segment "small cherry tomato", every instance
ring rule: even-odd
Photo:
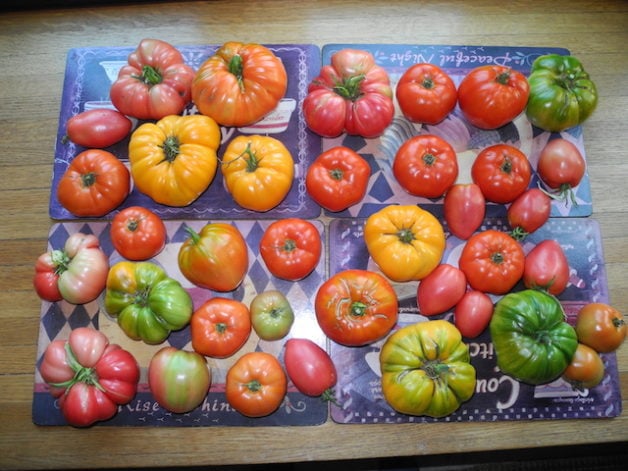
[[[579,343],[571,361],[563,373],[563,378],[572,385],[576,389],[592,388],[598,385],[603,379],[605,372],[605,368],[602,360],[599,354],[592,348],[584,344]]]
[[[253,328],[260,338],[264,340],[278,340],[286,336],[289,332],[294,320],[294,312],[288,300],[284,294],[276,290],[270,290],[257,294],[250,303],[250,315]]]
[[[476,157],[472,165],[471,173],[473,181],[479,185],[486,199],[491,202],[504,204],[512,202],[527,189],[531,179],[531,166],[525,154],[515,147],[508,144],[496,144],[483,149]]]
[[[337,371],[331,358],[325,350],[311,340],[303,338],[292,338],[285,343],[284,360],[288,376],[296,388],[305,395],[316,397],[321,396],[326,400],[333,400],[333,388],[337,381]]]
[[[486,201],[479,186],[473,182],[468,184],[455,184],[451,186],[445,195],[443,205],[445,221],[450,232],[455,236],[463,240],[468,239],[481,225],[485,217],[486,205]]]
[[[577,315],[575,327],[579,342],[586,344],[601,353],[606,353],[614,351],[621,346],[626,336],[628,328],[623,315],[616,308],[604,303],[589,303],[580,309]]]
[[[556,191],[554,198],[566,201],[569,197],[575,205],[575,197],[572,189],[578,185],[584,176],[586,168],[586,164],[584,158],[576,146],[571,142],[561,138],[557,138],[550,141],[543,149],[540,154],[537,166],[537,171],[542,181],[551,189]]]
[[[493,312],[494,306],[490,297],[481,291],[471,290],[465,293],[461,300],[457,303],[454,313],[454,323],[464,337],[470,338],[474,338],[480,335],[489,325]]]
[[[146,260],[155,256],[165,247],[166,239],[166,229],[162,219],[149,209],[139,206],[132,206],[122,210],[113,218],[110,228],[110,234],[112,245],[125,258],[135,261]]]
[[[548,239],[539,243],[526,255],[523,276],[524,285],[528,288],[542,289],[556,296],[563,292],[568,285],[570,273],[569,263],[561,246],[556,240]]]
[[[549,217],[551,212],[551,198],[543,191],[538,188],[530,188],[523,193],[518,197],[514,201],[508,208],[507,213],[507,219],[512,230],[511,234],[515,239],[520,240],[524,238],[538,229],[545,224]]]
[[[129,135],[132,127],[132,122],[123,114],[116,110],[108,109],[94,109],[85,111],[71,117],[66,124],[66,129],[67,137],[77,145],[89,148],[103,148],[108,147],[120,141]]]
[[[465,275],[460,269],[449,264],[442,264],[438,266],[426,277],[421,280],[418,286],[417,293],[417,297],[419,312],[426,316],[430,316],[446,312],[457,304],[465,293],[467,284]]]

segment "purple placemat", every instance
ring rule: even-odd
[[[187,414],[173,414],[160,407],[152,397],[147,384],[147,367],[153,354],[166,344],[192,351],[189,326],[171,334],[164,343],[154,346],[129,339],[104,309],[102,297],[88,304],[76,306],[63,301],[55,303],[42,302],[32,412],[33,422],[39,425],[65,425],[64,420],[54,398],[49,393],[39,371],[42,357],[48,344],[55,339],[66,340],[72,329],[84,326],[94,327],[107,335],[112,343],[116,343],[133,353],[141,367],[141,377],[137,396],[128,405],[122,406],[116,416],[101,425],[150,426],[211,426],[215,425],[240,426],[318,425],[328,419],[328,405],[319,398],[309,397],[299,393],[290,382],[286,398],[278,410],[267,417],[251,419],[244,416],[229,407],[224,394],[226,373],[229,367],[243,354],[250,351],[263,351],[273,354],[283,363],[283,347],[288,337],[308,338],[325,348],[327,341],[316,320],[313,307],[313,300],[317,289],[326,277],[324,256],[310,276],[297,282],[291,282],[274,277],[268,271],[259,253],[258,246],[264,231],[272,221],[240,220],[232,223],[240,230],[249,247],[249,268],[243,284],[231,293],[219,293],[194,286],[184,278],[178,268],[177,257],[179,247],[187,237],[186,226],[199,231],[206,221],[165,221],[168,237],[166,248],[152,260],[164,268],[170,276],[181,282],[191,295],[196,309],[206,300],[217,296],[233,298],[248,305],[256,294],[275,288],[286,295],[295,313],[295,321],[287,337],[277,341],[262,341],[253,330],[244,346],[229,359],[207,359],[212,372],[212,384],[206,400],[197,408]],[[49,234],[49,249],[62,248],[69,234],[77,232],[96,234],[112,265],[123,258],[112,248],[109,234],[109,222],[75,222],[54,224]],[[312,221],[319,229],[324,245],[325,237],[323,223]]]
[[[338,423],[367,423],[448,422],[616,417],[621,414],[621,401],[616,357],[614,353],[602,355],[606,370],[604,380],[595,388],[576,391],[567,383],[560,379],[550,384],[535,387],[518,382],[499,372],[488,329],[480,337],[464,340],[469,345],[471,360],[477,371],[477,383],[475,395],[451,415],[440,419],[413,416],[397,413],[385,401],[381,391],[379,361],[379,353],[384,340],[361,348],[350,348],[331,342],[330,353],[340,373],[336,389],[339,405],[331,405],[331,418]],[[571,274],[569,285],[559,298],[572,324],[580,307],[589,302],[608,302],[607,282],[599,227],[597,221],[587,218],[552,218],[540,229],[526,239],[523,245],[526,254],[536,243],[551,237],[560,243],[569,261]],[[369,269],[379,271],[370,258],[363,242],[363,220],[338,219],[331,222],[329,232],[330,274],[349,268]],[[400,304],[398,326],[429,320],[420,314],[416,301],[417,282],[393,283],[398,295]],[[443,262],[457,266],[464,242],[449,234]],[[502,219],[489,219],[481,229],[509,230]],[[453,310],[429,319],[442,318],[452,321]],[[521,283],[514,290],[524,289]],[[500,298],[493,296],[494,302]]]
[[[303,118],[300,104],[307,92],[307,86],[320,69],[320,49],[313,45],[287,44],[267,46],[284,62],[288,76],[288,88],[285,97],[274,111],[254,126],[243,128],[222,128],[222,143],[217,155],[221,157],[229,141],[238,135],[247,134],[259,134],[272,136],[282,141],[290,151],[295,162],[295,177],[292,188],[283,202],[268,212],[260,213],[241,208],[224,188],[220,170],[207,190],[191,205],[180,208],[170,207],[156,203],[149,197],[134,189],[119,209],[135,205],[143,206],[151,209],[163,218],[176,219],[192,219],[215,218],[233,219],[262,218],[275,219],[293,216],[305,218],[316,218],[322,209],[307,195],[304,182],[305,172],[311,161],[321,152],[321,138],[307,129]],[[87,109],[113,107],[109,97],[109,90],[121,66],[125,64],[129,54],[135,48],[121,47],[97,47],[93,48],[75,48],[68,51],[54,161],[49,212],[52,219],[76,219],[73,215],[60,205],[56,195],[58,183],[70,162],[77,154],[85,149],[63,139],[66,133],[65,124],[70,117]],[[220,46],[200,45],[196,46],[178,46],[187,64],[196,70]],[[128,137],[107,149],[128,165]],[[198,113],[194,105],[189,105],[184,114]],[[104,217],[110,219],[116,210]]]
[[[495,130],[482,130],[466,122],[457,106],[451,115],[436,126],[413,124],[403,117],[395,100],[396,114],[392,123],[379,138],[367,139],[357,136],[342,135],[333,139],[323,139],[323,150],[339,145],[344,145],[353,149],[368,161],[372,169],[366,196],[361,202],[342,212],[325,214],[336,217],[366,217],[389,204],[418,204],[438,216],[442,215],[443,198],[429,199],[410,195],[398,184],[391,170],[396,152],[402,143],[414,135],[423,134],[436,134],[450,143],[457,152],[460,171],[458,182],[471,182],[470,169],[476,155],[482,148],[499,143],[508,143],[521,149],[528,157],[532,167],[536,169],[540,152],[550,139],[559,136],[532,126],[524,113],[509,124]],[[463,46],[434,45],[328,44],[322,48],[322,64],[329,64],[332,54],[344,48],[366,49],[373,54],[377,64],[385,68],[389,74],[393,90],[402,74],[415,63],[434,63],[447,72],[458,86],[463,77],[475,67],[487,64],[505,65],[528,75],[533,61],[540,55],[551,53],[569,55],[569,50],[560,48]],[[588,173],[585,173],[581,183],[574,189],[577,203],[553,201],[551,217],[579,217],[592,215],[592,203]],[[560,136],[574,143],[586,159],[581,126],[563,131]],[[506,206],[492,203],[487,205],[487,217],[500,217],[505,215]],[[530,186],[543,185],[534,170]]]

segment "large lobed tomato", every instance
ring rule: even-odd
[[[192,86],[192,98],[200,113],[211,117],[223,126],[231,126],[242,127],[258,121],[274,109],[287,91],[287,73],[281,60],[268,48],[259,44],[230,41],[224,44],[198,68]]]
[[[443,263],[439,265],[428,275],[420,281],[417,290],[417,300],[419,311],[422,315],[429,316],[444,313],[456,305],[461,299],[465,293],[467,285],[465,274],[458,268],[452,265]]]
[[[576,146],[571,142],[565,139],[558,138],[550,141],[541,151],[537,165],[537,171],[541,179],[552,191],[551,196],[557,199],[565,201],[569,198],[573,204],[577,204],[573,190],[580,182],[584,176],[586,169],[586,164],[584,158]]]
[[[103,148],[108,147],[120,141],[129,135],[132,127],[132,122],[123,114],[116,110],[103,108],[85,111],[71,117],[66,124],[66,135],[69,140],[80,146],[91,148]]]
[[[559,243],[553,239],[546,239],[534,246],[526,256],[524,265],[523,280],[524,285],[528,288],[542,289],[553,295],[557,296],[563,292],[568,285],[570,274],[570,270],[569,263],[563,250]]]
[[[132,206],[122,210],[113,218],[110,228],[110,236],[113,247],[124,257],[135,261],[146,260],[158,254],[165,246],[167,234],[165,226],[161,218],[150,209],[139,206]]]
[[[623,314],[613,307],[605,303],[594,302],[587,304],[580,309],[577,315],[575,327],[579,342],[586,344],[601,353],[606,353],[614,351],[622,345],[628,332],[628,327],[625,321]]]
[[[135,396],[140,375],[140,370],[137,362],[131,353],[114,344],[110,344],[108,338],[102,333],[89,327],[80,327],[72,330],[67,340],[54,340],[47,346],[40,368],[41,376],[49,386],[51,394],[57,398],[59,407],[66,421],[71,425],[81,427],[88,426],[98,421],[108,420],[117,413],[119,405],[127,403]]]
[[[511,234],[515,239],[520,240],[534,232],[546,223],[551,213],[551,199],[545,192],[538,188],[529,188],[516,198],[508,208],[507,213],[507,220],[512,230]]]
[[[195,310],[191,318],[190,327],[192,347],[197,352],[205,356],[217,358],[226,358],[237,352],[249,338],[251,330],[251,321],[249,309],[244,303],[228,298],[216,297],[208,300]]]
[[[169,115],[175,115],[180,114],[191,99],[191,88],[195,73],[193,69],[185,63],[182,55],[175,47],[161,40],[147,38],[142,40],[137,47],[128,57],[128,63],[120,69],[118,76],[112,85],[110,91],[111,100],[116,108],[123,114],[146,120],[157,120]]]
[[[289,333],[295,318],[294,313],[289,301],[283,293],[277,290],[268,290],[257,294],[252,300],[250,304],[250,318],[253,328],[261,339],[270,341],[282,339]]]
[[[333,388],[337,381],[337,371],[332,359],[326,351],[311,340],[303,338],[291,338],[285,343],[284,359],[287,375],[297,389],[305,395],[316,397],[320,396],[325,400],[334,400]]]
[[[473,180],[480,188],[486,200],[496,203],[510,203],[526,191],[530,182],[532,170],[526,155],[520,150],[510,144],[497,144],[485,148],[479,152],[472,165],[471,172]]]
[[[447,191],[444,198],[443,203],[444,218],[446,222],[449,232],[460,239],[465,240],[469,238],[481,225],[484,219],[486,211],[486,200],[479,186],[474,183],[463,184],[459,183],[451,186]]]
[[[367,138],[380,136],[392,121],[394,114],[393,94],[388,75],[384,68],[376,64],[373,55],[367,51],[352,49],[343,49],[331,55],[331,63],[322,67],[318,76],[309,85],[307,95],[303,102],[303,113],[307,126],[316,133],[324,137],[336,137],[345,132],[352,135],[357,135]]]

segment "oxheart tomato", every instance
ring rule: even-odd
[[[272,222],[265,230],[259,244],[259,250],[263,260],[269,270],[274,276],[291,281],[297,281],[306,277],[315,269],[319,262],[322,251],[322,244],[319,230],[312,222],[298,218],[287,218]]]
[[[458,88],[458,103],[463,114],[468,121],[475,126],[484,129],[496,129],[510,122],[525,110],[530,91],[527,79],[523,74],[508,67],[492,64],[477,67],[469,72],[462,80]]]
[[[433,125],[442,122],[454,108],[457,102],[457,92],[456,85],[448,74],[435,64],[425,63],[418,63],[408,68],[402,75],[397,83],[395,92],[402,114],[411,121]]]
[[[248,250],[245,240],[237,227],[227,223],[207,223],[198,233],[190,227],[186,227],[189,236],[179,248],[178,259],[178,264],[182,274],[191,282],[201,287],[222,292],[232,291],[240,285],[244,278],[248,269]]]
[[[508,144],[497,144],[482,149],[476,157],[472,165],[471,172],[473,181],[480,187],[486,200],[496,203],[511,203],[527,189],[531,179],[531,166],[525,154],[517,148]]]
[[[427,198],[439,198],[454,184],[458,176],[458,165],[456,153],[452,146],[442,138],[436,135],[422,134],[410,138],[402,144],[396,153],[392,168],[394,176],[403,188],[410,194]]]
[[[571,361],[564,371],[562,377],[576,389],[581,390],[587,388],[592,388],[598,385],[604,377],[605,371],[604,364],[599,354],[592,348],[584,344],[579,343]]]
[[[480,291],[474,290],[467,291],[456,305],[454,313],[454,323],[464,337],[469,338],[474,338],[480,335],[488,327],[493,313],[494,307],[492,300],[488,295]]]
[[[228,403],[238,412],[248,417],[263,417],[271,414],[280,406],[287,392],[287,378],[280,362],[276,357],[266,352],[257,351],[246,353],[241,357],[229,368],[226,378],[226,388],[225,392]]]
[[[148,383],[152,394],[159,405],[170,412],[179,413],[185,413],[191,411],[201,404],[206,397],[211,384],[211,372],[204,357],[196,352],[181,350],[170,346],[161,348],[152,358],[148,368]]]
[[[251,321],[249,309],[245,304],[237,300],[220,297],[215,297],[206,301],[194,311],[190,323],[190,327],[192,346],[195,351],[205,356],[217,358],[225,358],[234,354],[242,347],[249,337],[251,330]]]
[[[474,183],[463,184],[459,183],[451,186],[447,191],[444,198],[443,205],[444,216],[449,232],[455,236],[463,240],[467,240],[481,225],[484,219],[486,211],[486,200],[479,186]]]
[[[550,141],[541,151],[537,165],[537,171],[541,179],[550,189],[554,198],[565,201],[569,198],[573,204],[577,204],[573,190],[581,181],[584,176],[586,169],[586,164],[584,158],[577,147],[571,142],[562,138],[558,138]]]
[[[511,234],[515,239],[520,240],[524,238],[538,229],[546,223],[551,213],[551,198],[543,191],[538,188],[529,188],[516,198],[508,208],[507,213],[507,220],[512,230]]]
[[[299,391],[308,396],[316,397],[321,396],[325,400],[334,400],[333,388],[337,381],[337,371],[332,359],[326,351],[310,339],[302,338],[291,338],[286,342],[284,352],[284,362],[288,377]]]
[[[458,268],[452,265],[443,263],[439,265],[428,275],[420,281],[417,290],[417,300],[420,313],[426,316],[431,316],[446,312],[457,304],[465,293],[467,285],[466,278],[463,272]]]
[[[366,193],[371,170],[370,165],[356,152],[346,146],[335,146],[321,153],[308,168],[305,181],[307,192],[314,201],[327,210],[334,212],[342,211],[360,202]]]
[[[286,336],[289,332],[294,320],[294,313],[289,301],[283,293],[277,290],[268,290],[257,294],[252,300],[250,304],[250,314],[252,326],[260,338],[264,340],[278,340]]]
[[[165,247],[167,234],[165,226],[161,218],[148,208],[137,206],[132,206],[123,209],[113,217],[110,228],[110,236],[113,247],[124,257],[135,261],[146,260],[155,256]]]
[[[103,148],[108,147],[120,141],[129,135],[132,127],[132,122],[123,114],[116,110],[103,108],[85,111],[71,117],[66,124],[66,137],[79,146],[91,148]]]
[[[315,312],[318,323],[325,334],[332,340],[340,344],[348,346],[360,346],[375,342],[387,335],[394,326],[398,317],[398,302],[396,293],[392,286],[384,276],[368,270],[348,269],[335,274],[328,279],[319,287],[315,299]]]
[[[570,274],[570,270],[569,263],[561,246],[555,239],[546,239],[534,246],[526,256],[524,266],[523,279],[524,285],[528,288],[532,288],[545,290],[549,293],[557,296],[563,292],[568,285]]]
[[[459,260],[459,267],[464,273],[470,286],[474,289],[487,293],[496,294],[504,294],[510,291],[522,277],[525,263],[525,254],[519,243],[506,233],[491,228],[471,236],[463,247]]]
[[[628,328],[623,315],[616,309],[608,304],[595,302],[587,304],[580,309],[577,315],[575,327],[578,337],[579,342],[586,344],[601,353],[606,353],[614,351],[622,345],[627,334]]]

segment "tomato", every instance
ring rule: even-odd
[[[287,90],[287,73],[281,60],[268,48],[259,44],[230,41],[225,43],[199,67],[192,85],[192,98],[200,113],[211,117],[224,126],[242,127],[258,121],[275,108]]]
[[[69,236],[64,245],[64,249],[57,249],[41,254],[36,261],[33,282],[36,292],[42,299],[53,302],[63,299],[72,304],[84,304],[97,298],[105,287],[109,266],[108,258],[102,250],[97,237],[91,234],[84,234],[79,232]]]
[[[58,399],[58,404],[66,421],[71,425],[79,427],[86,427],[98,421],[108,420],[117,413],[119,405],[128,403],[135,396],[140,376],[140,369],[137,362],[131,353],[114,344],[110,344],[108,338],[102,333],[94,329],[85,327],[77,327],[71,331],[67,340],[53,340],[46,349],[40,367],[42,378],[50,387],[50,393]]]
[[[206,397],[211,384],[211,374],[204,357],[196,352],[181,350],[170,346],[161,348],[152,358],[148,368],[148,381],[151,392],[159,405],[170,412],[179,413],[185,413],[191,411],[201,404]]]
[[[324,137],[336,137],[345,132],[351,135],[357,135],[367,138],[372,138],[380,136],[392,121],[394,114],[393,94],[388,74],[384,68],[376,64],[373,55],[367,51],[346,48],[332,54],[331,63],[322,67],[318,76],[310,83],[307,94],[303,102],[303,113],[306,124],[312,131]]]
[[[467,291],[456,305],[454,313],[454,323],[464,337],[469,338],[474,338],[480,335],[488,326],[492,316],[494,308],[491,298],[486,294],[480,291],[474,290]]]
[[[113,246],[122,256],[130,260],[147,260],[162,251],[165,246],[167,235],[165,225],[159,216],[149,209],[139,206],[132,206],[122,210],[113,218],[110,228],[110,237]]]
[[[445,71],[436,65],[428,63],[418,63],[408,68],[402,75],[397,83],[395,94],[403,115],[411,121],[433,125],[443,121],[454,108],[457,102],[457,91],[455,83]]]
[[[537,171],[541,180],[551,189],[556,191],[552,193],[553,198],[566,201],[569,197],[574,205],[576,204],[575,197],[572,189],[578,185],[584,176],[586,169],[586,164],[584,158],[576,146],[571,142],[562,138],[558,138],[550,141],[543,149],[540,154],[537,166]]]
[[[604,364],[599,354],[592,348],[584,344],[579,343],[570,363],[564,371],[562,377],[576,389],[581,390],[587,388],[592,388],[598,385],[604,377],[605,371]]]
[[[472,235],[463,247],[459,260],[459,267],[464,273],[470,286],[474,289],[487,293],[498,294],[504,294],[510,291],[522,277],[524,271],[525,255],[519,243],[506,233],[494,229],[490,229]]]
[[[186,279],[198,286],[217,291],[225,292],[235,290],[242,282],[248,269],[248,248],[242,235],[236,227],[227,223],[207,223],[198,233],[189,227],[185,227],[189,236],[179,248],[178,259],[179,269]]]
[[[315,311],[318,323],[325,334],[332,340],[340,344],[348,346],[358,346],[370,344],[386,336],[395,325],[398,315],[398,302],[395,290],[387,279],[377,273],[365,270],[349,269],[335,274],[326,280],[318,289],[315,300]]]
[[[437,218],[427,211],[418,206],[410,205],[389,205],[368,217],[364,226],[364,238],[369,254],[384,274],[393,281],[402,282],[414,280],[420,280],[426,276],[439,264],[445,249],[445,235],[441,224]]]
[[[263,260],[269,270],[274,276],[291,281],[297,281],[306,277],[315,269],[319,262],[322,250],[322,244],[319,231],[313,223],[299,218],[288,218],[272,222],[265,230],[259,244],[259,250]]]
[[[556,240],[550,239],[546,239],[537,244],[526,256],[524,267],[523,278],[524,285],[528,288],[542,289],[549,293],[557,296],[562,293],[569,283],[570,271],[569,263],[561,246]]]
[[[626,336],[628,328],[623,315],[616,309],[608,304],[596,302],[587,304],[581,308],[577,315],[575,327],[580,342],[591,347],[601,353],[606,353],[614,351],[621,346]]]
[[[337,381],[337,371],[332,359],[326,351],[311,340],[303,338],[291,338],[285,343],[284,361],[288,377],[299,391],[308,396],[316,397],[321,396],[325,400],[334,400],[333,388]]]
[[[216,152],[220,144],[221,135],[219,126],[210,118],[201,115],[171,116],[163,118],[154,123],[144,123],[133,132],[129,144],[129,159],[131,171],[137,189],[158,203],[170,206],[181,207],[191,204],[209,187],[215,175],[218,163]]]
[[[205,356],[217,358],[225,358],[231,356],[243,346],[249,337],[251,330],[251,320],[248,307],[240,301],[219,297],[215,297],[206,301],[198,308],[193,313],[190,324],[192,346],[195,351]]]
[[[463,240],[468,239],[481,225],[484,219],[486,210],[486,201],[480,187],[474,183],[466,184],[454,184],[446,192],[443,204],[444,217],[449,231],[455,236]]]
[[[110,89],[111,100],[115,107],[123,114],[145,120],[157,120],[169,115],[179,115],[191,100],[191,88],[195,73],[193,68],[184,63],[183,56],[175,47],[161,40],[147,38],[142,40],[137,47],[128,57],[128,64],[121,68],[116,79]]]
[[[471,365],[468,347],[462,340],[460,333],[454,325],[445,320],[432,320],[413,324],[400,328],[388,337],[380,352],[381,381],[384,398],[393,409],[404,414],[420,416],[443,417],[452,413],[474,395],[476,382],[476,369]]]
[[[551,199],[546,193],[538,188],[529,188],[513,201],[513,203],[508,207],[507,214],[508,223],[512,229],[511,235],[517,240],[521,240],[538,229],[545,224],[549,218],[551,213]]]
[[[496,203],[510,203],[526,191],[530,182],[532,170],[526,155],[518,149],[508,144],[496,144],[483,149],[476,157],[472,165],[471,173],[474,182],[479,185],[486,200]]]
[[[281,141],[268,136],[254,135],[243,135],[235,138],[228,145],[223,155],[221,166],[225,184],[227,189],[237,203],[244,208],[255,211],[264,212],[276,207],[286,196],[291,188],[294,176],[294,162],[290,152]]]
[[[57,189],[57,197],[61,205],[75,216],[84,217],[99,217],[105,215],[120,205],[128,196],[130,189],[130,174],[125,165],[114,155],[107,151],[99,149],[89,149],[80,153],[72,160],[59,181]]]
[[[417,297],[419,312],[426,316],[430,316],[443,313],[455,306],[465,293],[467,284],[465,274],[459,269],[449,264],[440,264],[428,275],[420,281],[417,290]]]
[[[294,321],[294,313],[289,301],[282,292],[275,290],[269,290],[257,294],[252,300],[250,304],[250,320],[255,331],[261,339],[270,341],[282,339],[288,334]]]
[[[228,403],[236,410],[247,417],[261,417],[269,415],[275,411],[282,403],[287,391],[287,377],[279,361],[272,355],[265,352],[258,351],[246,353],[238,359],[227,372],[225,393]]]
[[[343,146],[335,146],[320,154],[308,167],[305,180],[307,192],[314,201],[327,210],[334,212],[342,211],[356,204],[362,200],[366,193],[371,170],[370,166],[367,161],[350,148]]]
[[[118,111],[104,108],[85,111],[71,117],[66,124],[66,137],[79,146],[91,148],[103,148],[108,147],[120,141],[129,135],[132,127],[132,122],[123,114]]]
[[[505,125],[522,113],[526,107],[530,91],[526,77],[521,73],[505,66],[493,65],[480,66],[469,72],[462,80],[458,88],[458,104],[463,114],[468,121],[475,126],[484,129],[495,129]]]
[[[402,187],[410,194],[427,198],[439,198],[454,184],[458,176],[458,165],[456,153],[452,146],[445,140],[435,135],[417,135],[404,142],[396,152],[392,170],[395,177]]]

